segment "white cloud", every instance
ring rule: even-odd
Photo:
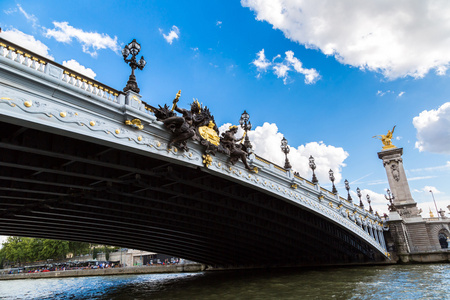
[[[162,34],[165,40],[170,44],[172,44],[173,40],[178,39],[179,39],[179,36],[180,32],[177,26],[173,25],[172,28],[172,30],[167,35],[162,32],[162,29],[159,29],[161,34]]]
[[[388,94],[394,94],[395,92],[390,90],[384,91],[378,90],[376,94],[378,96],[382,97]]]
[[[17,8],[13,7],[15,8],[10,8],[6,10],[3,10],[4,13],[8,15],[12,14],[16,12],[17,12]]]
[[[257,57],[259,57],[253,61],[252,64],[256,66],[259,73],[260,72],[266,72],[267,68],[271,65],[271,62],[267,60],[264,53],[264,49],[263,49],[257,53]]]
[[[438,191],[436,187],[432,186],[425,186],[422,190],[426,192],[430,192],[431,194],[430,190],[431,191],[435,194],[440,194],[441,192],[439,190]]]
[[[398,96],[399,97],[401,97],[406,93],[403,91],[399,93]]]
[[[49,48],[44,44],[40,41],[35,39],[34,36],[29,35],[22,32],[18,30],[13,28],[14,29],[2,31],[0,34],[1,37],[24,48],[29,49],[34,52],[38,54],[51,60],[55,60],[49,53]]]
[[[449,171],[450,169],[450,161],[447,161],[445,165],[438,166],[432,167],[423,168],[407,170],[410,172],[420,172],[420,173],[424,172],[428,172],[445,171]]]
[[[428,201],[422,202],[418,202],[417,204],[418,208],[422,209],[422,214],[421,212],[422,217],[426,218],[430,218],[431,217],[430,212],[430,210],[434,218],[438,216],[438,214],[436,210],[436,206],[438,211],[442,209],[446,212],[445,214],[448,218],[449,216],[449,211],[447,207],[449,203],[449,199],[442,200],[436,199],[436,205],[432,199],[431,194],[430,197]]]
[[[436,110],[424,111],[419,114],[419,116],[414,117],[413,122],[414,127],[417,129],[417,139],[415,146],[420,152],[425,151],[437,153],[450,154],[450,102],[445,103]]]
[[[17,4],[19,10],[25,17],[29,22],[31,22],[33,27],[39,26],[38,25],[38,20],[36,16],[32,14],[29,14],[24,10],[20,4]]]
[[[92,69],[88,68],[85,67],[79,64],[76,60],[72,59],[68,61],[63,61],[62,65],[73,70],[84,75],[93,79],[95,79],[96,74]]]
[[[223,21],[217,21],[216,23],[216,27],[217,25],[220,29],[221,28],[222,22]]]
[[[90,54],[93,58],[97,56],[97,50],[105,49],[109,49],[115,52],[119,51],[120,49],[117,39],[117,37],[112,38],[106,34],[102,34],[95,32],[86,32],[81,29],[75,28],[67,23],[69,22],[53,22],[55,29],[46,29],[45,36],[48,38],[54,37],[58,42],[67,43],[71,43],[74,38],[80,43],[81,43],[83,52]]]
[[[426,75],[431,69],[435,69],[438,75],[444,75],[450,61],[450,41],[447,37],[450,30],[450,1],[404,0],[393,1],[385,0],[376,0],[362,1],[346,0],[336,1],[332,0],[312,1],[284,0],[241,0],[241,5],[255,11],[257,20],[266,21],[283,32],[286,37],[303,45],[307,48],[320,49],[325,55],[333,55],[340,63],[381,73],[388,79],[409,76],[420,78]]]
[[[304,83],[308,84],[312,84],[316,82],[320,77],[319,73],[314,69],[307,69],[303,68],[302,63],[298,58],[294,57],[294,52],[289,50],[285,52],[285,59],[280,62],[275,62],[275,60],[282,57],[279,54],[274,57],[271,62],[266,58],[264,53],[264,49],[263,49],[257,53],[257,58],[251,63],[256,66],[258,71],[257,78],[261,78],[261,72],[266,72],[269,67],[272,67],[274,74],[279,78],[283,78],[284,84],[287,84],[289,78],[288,76],[288,72],[293,71],[304,75],[305,77]]]
[[[331,168],[334,172],[337,184],[342,178],[341,171],[345,165],[344,161],[349,155],[343,148],[326,145],[322,142],[311,142],[297,147],[290,146],[290,151],[288,158],[293,168],[293,170],[299,172],[302,177],[311,180],[312,172],[309,166],[309,156],[311,155],[315,158],[316,168],[315,173],[320,183],[324,185],[329,184],[328,173]],[[252,131],[248,132],[255,154],[272,162],[280,166],[284,166],[285,156],[280,147],[283,134],[279,132],[276,124],[270,124],[266,122],[262,126],[258,126]],[[231,124],[228,123],[221,126],[219,130],[221,133],[228,129]],[[241,137],[244,131],[239,127],[236,137]]]

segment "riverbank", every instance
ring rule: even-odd
[[[51,278],[76,277],[99,276],[122,275],[150,274],[163,273],[172,273],[195,272],[200,272],[205,270],[206,266],[201,264],[180,264],[178,265],[158,265],[134,267],[100,269],[83,269],[73,270],[57,271],[33,273],[7,274],[0,276],[0,280],[32,279]]]

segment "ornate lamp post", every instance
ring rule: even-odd
[[[386,200],[388,200],[390,204],[388,204],[388,207],[389,211],[394,211],[396,210],[394,205],[393,202],[394,198],[395,200],[395,196],[391,193],[390,189],[387,189],[387,196],[385,195]]]
[[[337,194],[337,190],[334,183],[335,180],[334,173],[330,168],[329,173],[329,178],[332,183],[332,192],[333,194]]]
[[[371,206],[371,201],[370,196],[368,193],[366,196],[367,201],[369,204],[369,212],[372,213],[373,213],[373,210]]]
[[[318,182],[318,180],[315,174],[316,165],[315,164],[314,159],[312,155],[310,155],[309,160],[309,166],[312,170],[313,171],[312,182],[313,184],[317,184]]]
[[[252,126],[250,121],[249,120],[249,115],[245,110],[243,114],[242,114],[240,119],[239,122],[242,128],[245,132],[245,136],[244,145],[247,149],[247,152],[251,152],[248,150],[251,150],[252,146],[249,140],[248,136],[247,131],[251,130]]]
[[[122,54],[125,62],[130,65],[132,71],[126,86],[123,90],[125,92],[129,90],[139,93],[141,91],[138,87],[134,73],[135,69],[137,68],[141,70],[145,67],[146,63],[142,55],[139,61],[136,60],[136,56],[139,54],[141,47],[139,43],[138,44],[134,38],[133,41],[124,47],[122,51]],[[127,58],[131,53],[131,58],[127,60]]]
[[[349,192],[350,188],[348,180],[347,179],[344,181],[345,185],[345,189],[346,189],[348,193],[348,198],[346,199],[350,202],[352,202],[352,199]]]
[[[285,155],[285,163],[284,168],[287,169],[291,169],[292,167],[288,159],[287,155],[290,151],[290,147],[289,149],[287,138],[286,140],[284,136],[281,142],[281,149],[282,151]]]
[[[359,206],[362,208],[364,208],[364,206],[361,199],[362,193],[361,195],[361,191],[358,186],[356,190],[357,192],[357,196],[358,196],[360,201]]]

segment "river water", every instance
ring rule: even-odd
[[[406,299],[450,299],[450,264],[426,264],[422,265],[402,265],[309,269],[290,269],[189,273],[134,275],[95,277],[80,277],[76,278],[0,281],[0,299],[169,299],[246,299]]]

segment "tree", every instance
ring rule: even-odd
[[[69,252],[71,252],[76,256],[89,253],[90,249],[90,245],[89,243],[81,242],[71,242],[73,241],[69,242]]]
[[[42,245],[43,245],[42,249],[39,254],[39,256],[43,259],[64,259],[69,251],[69,242],[67,241],[53,240],[44,240]]]
[[[93,259],[96,259],[98,255],[99,250],[95,247],[93,249],[93,254],[92,255]]]

